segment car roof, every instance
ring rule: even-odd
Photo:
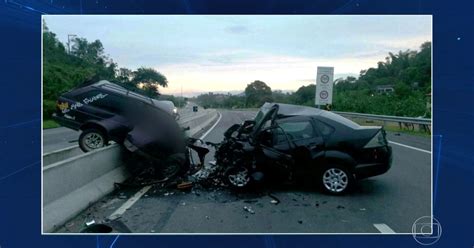
[[[308,116],[312,116],[319,115],[326,111],[312,107],[280,103],[270,103],[266,102],[261,108],[261,109],[265,109],[264,113],[265,112],[272,107],[276,105],[278,105],[278,115],[287,116],[302,116],[300,115]]]
[[[289,104],[279,103],[270,103],[266,102],[261,108],[262,112],[266,112],[272,107],[278,104],[278,116],[282,116],[286,117],[293,116],[316,116],[321,117],[327,120],[338,123],[350,128],[355,129],[360,129],[361,126],[354,122],[337,114],[324,110],[312,107]]]
[[[97,82],[92,84],[93,85],[99,87],[106,85],[118,87],[123,89],[126,90],[125,88],[119,85],[106,80],[101,80]]]
[[[110,82],[106,80],[102,80],[91,85],[96,88],[99,88],[114,92],[123,95],[127,97],[131,97],[147,103],[153,105],[155,105],[152,98],[146,96],[136,92],[127,89],[117,84]]]

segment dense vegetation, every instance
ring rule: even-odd
[[[139,68],[135,71],[125,68],[118,68],[118,65],[104,53],[104,48],[99,39],[91,42],[83,38],[78,37],[71,40],[70,46],[67,50],[65,45],[58,40],[55,33],[51,32],[44,23],[43,36],[43,115],[46,120],[50,118],[55,109],[56,101],[59,95],[72,89],[89,80],[97,81],[100,80],[107,80],[116,82],[129,89],[162,100],[170,100],[179,105],[179,99],[173,96],[159,95],[158,86],[167,87],[168,83],[166,77],[152,68]]]
[[[431,92],[431,42],[425,42],[421,46],[419,51],[399,51],[398,54],[389,53],[384,62],[379,62],[376,68],[371,68],[361,71],[358,78],[352,77],[337,79],[335,83],[332,110],[342,111],[401,116],[423,116],[428,117],[432,114],[427,110],[426,105],[429,99],[427,94]],[[200,95],[195,100],[206,107],[241,108],[252,108],[261,106],[263,102],[268,101],[314,106],[315,84],[303,86],[293,93],[286,93],[277,90],[273,91],[268,85],[259,81],[248,84],[243,94],[235,95],[214,94],[210,93]],[[379,93],[376,88],[381,86],[389,87],[395,90],[390,93]]]

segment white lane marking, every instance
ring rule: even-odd
[[[145,186],[129,199],[119,208],[108,217],[109,220],[114,220],[120,217],[127,210],[147,192],[151,187],[152,186]]]
[[[404,147],[416,150],[422,152],[428,153],[431,154],[431,151],[422,149],[416,147],[410,146],[403,144],[391,141],[388,141],[389,143]]]
[[[222,114],[219,112],[217,112],[219,116],[218,120],[214,123],[214,125],[209,128],[199,139],[203,140],[216,126],[220,121],[222,117]]]
[[[380,224],[373,224],[375,228],[379,230],[382,233],[396,233],[395,231],[391,229],[388,225],[382,223]]]

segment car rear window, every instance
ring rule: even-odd
[[[90,90],[78,96],[78,100],[83,104],[87,104],[103,109],[112,113],[118,114],[123,112],[123,107],[125,103],[125,98],[111,93],[108,93],[104,91],[102,92],[98,90]]]
[[[331,126],[330,125],[318,120],[315,120],[316,126],[317,128],[323,136],[327,136],[333,133],[334,132],[334,128]]]

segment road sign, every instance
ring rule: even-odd
[[[321,105],[332,104],[333,83],[334,73],[334,67],[317,67],[316,89],[315,96],[315,104],[317,105]]]
[[[328,93],[327,91],[323,90],[322,90],[319,95],[320,95],[320,98],[323,99],[327,99],[329,94]]]

